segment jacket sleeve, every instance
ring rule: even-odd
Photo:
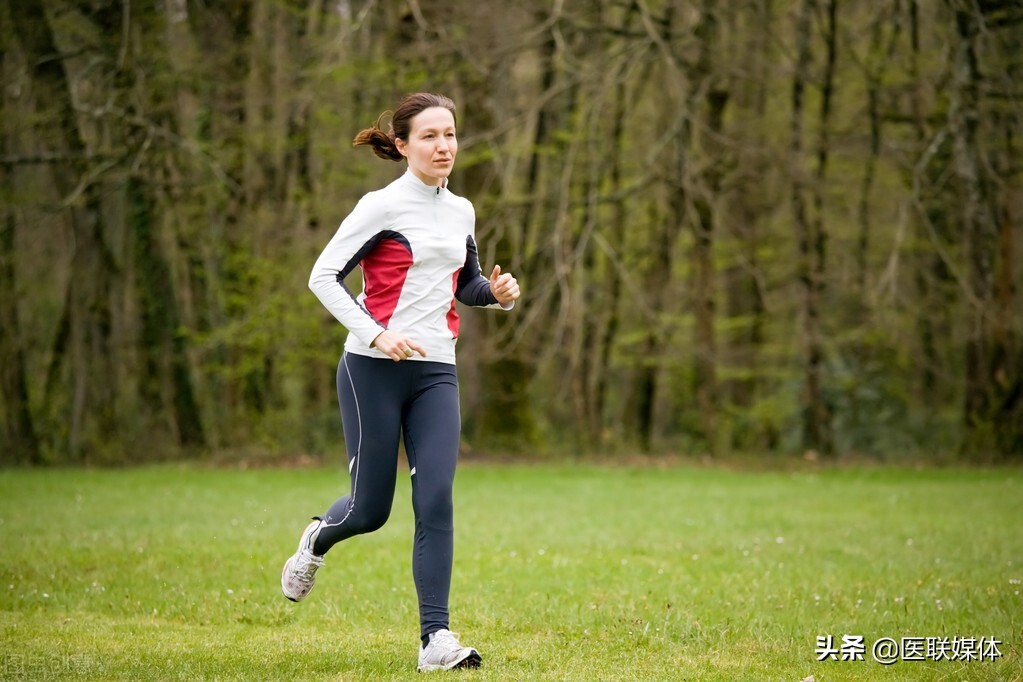
[[[465,262],[458,275],[455,291],[456,298],[465,305],[480,307],[495,307],[509,310],[514,306],[514,302],[506,306],[500,305],[491,290],[489,279],[482,274],[478,258],[478,250],[473,236],[469,234],[466,239],[466,257]]]
[[[366,346],[370,347],[375,339],[386,327],[374,318],[343,281],[376,244],[387,223],[386,209],[376,199],[372,193],[363,197],[353,210],[344,220],[314,264],[309,280],[309,287],[331,314]]]

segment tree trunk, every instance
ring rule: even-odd
[[[607,249],[611,251],[605,260],[609,265],[604,313],[607,317],[599,347],[600,353],[599,359],[595,362],[594,381],[591,389],[594,395],[593,418],[590,428],[596,431],[607,428],[604,421],[606,409],[612,389],[612,384],[610,380],[612,351],[617,340],[619,326],[622,276],[614,265],[613,259],[617,258],[624,246],[626,230],[626,199],[622,191],[622,154],[625,111],[626,85],[620,81],[616,86],[612,121],[611,148],[608,169],[612,202],[610,223],[607,230]]]
[[[777,444],[777,426],[768,420],[753,418],[749,411],[757,401],[760,386],[764,384],[760,366],[765,338],[766,313],[762,282],[761,256],[764,215],[767,210],[769,191],[764,180],[776,171],[769,165],[767,149],[771,135],[766,126],[771,54],[769,46],[773,28],[773,18],[770,0],[760,0],[739,26],[746,43],[740,64],[742,74],[748,74],[749,86],[735,88],[735,102],[737,138],[736,165],[731,188],[725,195],[725,219],[728,225],[728,236],[736,245],[738,255],[724,272],[726,317],[733,322],[733,331],[725,335],[726,357],[739,371],[739,376],[726,383],[726,398],[745,418],[733,419],[733,426],[749,423],[749,427],[733,429],[730,446],[773,450]]]
[[[0,162],[0,204],[2,208],[0,230],[0,291],[5,292],[0,297],[0,370],[0,404],[3,410],[4,436],[5,446],[0,453],[0,464],[25,463],[36,464],[41,462],[41,451],[30,408],[24,349],[18,310],[19,292],[15,269],[15,241],[18,219],[11,195],[13,191],[13,177],[6,164]],[[6,157],[13,146],[8,141],[14,134],[13,109],[7,102],[8,90],[6,86],[0,96],[0,118],[5,122],[4,129],[0,134],[0,156]],[[8,26],[0,28],[0,73],[5,84],[13,80],[10,55],[12,36]],[[5,2],[0,8],[0,18],[8,16]]]
[[[722,11],[710,0],[703,0],[700,23],[695,32],[699,41],[699,58],[690,76],[690,111],[701,111],[701,129],[707,130],[700,140],[701,164],[703,168],[693,200],[694,209],[691,223],[694,239],[693,261],[694,275],[693,297],[694,309],[694,387],[699,413],[699,435],[709,453],[717,449],[717,415],[719,396],[717,373],[716,303],[717,291],[717,269],[715,263],[715,243],[718,219],[715,203],[721,191],[725,150],[720,143],[723,134],[725,109],[729,99],[729,92],[714,74],[721,67],[716,58],[715,49],[721,37],[720,22],[717,12]]]
[[[185,343],[180,328],[180,317],[169,267],[158,239],[152,200],[140,180],[132,178],[128,186],[139,288],[139,306],[142,319],[140,341],[144,372],[140,390],[143,399],[151,405],[156,414],[163,414],[168,406],[178,444],[185,447],[200,447],[206,443],[185,350]],[[169,395],[169,406],[164,405],[164,395]]]
[[[833,450],[830,422],[831,418],[823,387],[824,362],[821,323],[821,297],[824,280],[824,234],[820,216],[822,187],[816,187],[814,201],[818,215],[815,219],[809,218],[805,199],[804,142],[803,120],[804,110],[804,94],[808,79],[810,63],[811,16],[816,9],[816,0],[802,0],[797,21],[797,59],[792,93],[791,149],[793,165],[792,203],[798,248],[797,277],[803,288],[802,333],[804,360],[803,415],[803,441],[806,449],[830,455]],[[830,72],[828,68],[822,98],[820,142],[818,149],[817,179],[822,181],[827,159],[826,122],[829,102]],[[830,56],[834,48],[833,1],[831,7]]]
[[[1019,380],[1009,363],[1016,364],[1008,335],[1000,332],[996,280],[1000,268],[1008,268],[1010,264],[1000,262],[1001,233],[999,201],[989,169],[991,163],[984,150],[991,112],[984,109],[981,91],[984,86],[977,44],[985,21],[980,9],[968,4],[953,2],[957,40],[953,68],[953,82],[949,122],[953,133],[955,170],[962,193],[961,214],[967,258],[969,295],[970,302],[965,353],[964,450],[968,456],[986,458],[1010,452],[1019,447],[1023,426],[1005,428],[1001,423],[1005,417],[1012,418],[1019,400]]]
[[[937,339],[948,330],[948,312],[937,305],[942,293],[933,291],[948,279],[944,265],[935,250],[922,250],[912,263],[913,278],[916,291],[915,322],[919,359],[915,364],[915,388],[917,403],[930,415],[942,401],[939,391],[938,369],[940,365]],[[909,0],[908,11],[910,51],[909,74],[913,85],[910,103],[910,122],[913,134],[914,158],[922,157],[927,153],[928,135],[924,102],[924,85],[921,81],[921,40],[920,11],[916,0]],[[918,210],[913,212],[914,232],[916,238],[924,245],[931,239],[927,224],[934,221],[931,214],[937,214],[941,210],[934,206],[935,201],[926,201],[920,194],[923,178],[914,176],[912,201],[918,205]],[[918,171],[923,175],[927,168]]]
[[[0,328],[4,329],[0,337],[0,389],[4,414],[4,447],[0,453],[0,464],[25,463],[36,464],[41,463],[41,452],[30,410],[24,355],[22,348],[17,306],[18,300],[14,269],[14,239],[17,222],[12,208],[8,206],[4,212],[4,223],[0,230],[0,290],[8,292],[0,297]],[[0,171],[0,186],[8,188],[7,173]]]
[[[858,229],[856,244],[856,291],[861,308],[864,303],[866,294],[871,227],[870,211],[871,203],[871,195],[875,182],[877,165],[880,153],[881,139],[881,115],[880,108],[881,86],[885,66],[889,61],[890,55],[881,55],[883,29],[890,21],[890,16],[880,11],[872,24],[868,52],[865,61],[867,100],[867,109],[870,135],[869,152],[860,186],[860,195],[857,213]]]
[[[66,452],[74,459],[86,459],[115,433],[113,400],[116,393],[116,375],[112,366],[110,287],[116,266],[105,242],[104,225],[99,187],[95,180],[86,179],[87,169],[83,162],[51,165],[56,187],[62,198],[70,202],[69,215],[74,241],[71,274],[64,313],[68,334],[66,347],[61,346],[68,354],[53,358],[53,368],[65,367],[66,372],[56,371],[52,374],[60,383],[59,392],[71,402],[57,418],[67,422]],[[10,7],[13,25],[32,71],[32,79],[37,108],[52,106],[55,110],[37,118],[37,131],[42,144],[69,152],[72,158],[87,159],[88,153],[75,113],[70,83],[62,62],[54,57],[58,52],[42,2],[13,2]]]

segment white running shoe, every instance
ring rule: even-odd
[[[322,522],[317,518],[309,524],[302,534],[296,553],[286,561],[282,572],[281,583],[284,596],[297,603],[306,597],[314,586],[316,571],[325,564],[322,556],[315,555],[312,550]]]
[[[420,647],[418,658],[418,670],[421,672],[441,670],[449,670],[455,668],[478,668],[481,664],[481,658],[476,649],[469,647],[464,647],[459,643],[457,634],[446,629],[442,629],[430,634],[429,644],[424,647]]]

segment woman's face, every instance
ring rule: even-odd
[[[457,149],[454,115],[444,107],[432,107],[423,110],[412,119],[410,132],[407,141],[396,139],[396,146],[400,153],[406,157],[409,167],[413,174],[426,184],[440,186],[449,175],[453,167]]]

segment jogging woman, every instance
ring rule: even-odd
[[[381,528],[390,514],[395,485],[399,438],[403,438],[411,473],[415,530],[412,566],[419,604],[421,644],[418,655],[419,671],[480,666],[481,658],[475,648],[463,646],[449,628],[448,606],[453,556],[452,489],[460,437],[460,417],[454,352],[460,324],[454,300],[473,306],[511,308],[520,294],[516,279],[495,266],[489,278],[481,274],[474,234],[475,214],[471,203],[446,189],[457,153],[455,105],[448,97],[419,92],[403,99],[392,115],[389,132],[381,130],[382,114],[374,127],[359,132],[353,144],[370,146],[379,158],[408,162],[405,174],[382,189],[366,194],[343,222],[315,263],[308,285],[349,333],[337,372],[337,386],[350,475],[351,490],[305,528],[295,554],[283,565],[282,590],[287,598],[298,602],[309,594],[325,554],[340,541]],[[355,297],[343,281],[358,266],[362,269],[363,291]]]

